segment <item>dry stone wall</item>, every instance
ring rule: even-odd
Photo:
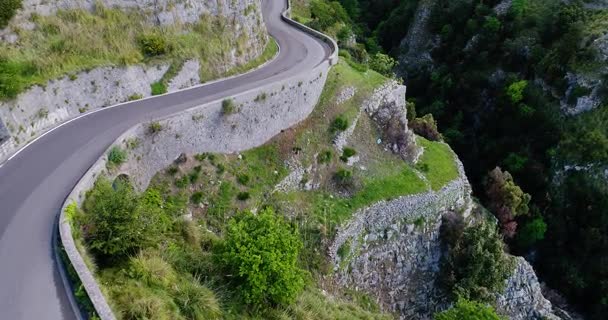
[[[438,191],[402,197],[394,200],[380,202],[357,212],[352,220],[340,229],[328,251],[334,264],[335,278],[338,284],[367,292],[377,298],[377,302],[386,310],[400,315],[400,319],[431,319],[433,314],[449,307],[451,303],[438,282],[442,252],[440,230],[443,213],[457,211],[467,217],[472,206],[470,186],[460,162],[457,160],[460,176]],[[511,276],[507,279],[504,292],[497,296],[497,308],[499,312],[514,320],[533,319],[560,319],[555,313],[550,302],[543,297],[538,280],[531,266],[522,258],[516,257],[516,266]]]

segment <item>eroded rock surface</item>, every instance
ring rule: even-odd
[[[405,93],[407,88],[394,81],[389,81],[374,92],[371,98],[366,101],[363,106],[363,110],[377,123],[383,136],[383,140],[387,148],[407,161],[413,163],[417,162],[423,150],[417,145],[414,134],[408,127]]]

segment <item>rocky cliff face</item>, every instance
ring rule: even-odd
[[[434,313],[449,307],[450,302],[440,287],[438,282],[442,252],[440,230],[443,213],[456,212],[468,218],[472,206],[471,189],[460,162],[458,161],[459,177],[438,191],[432,191],[422,194],[402,197],[391,201],[381,202],[357,212],[352,220],[340,229],[329,249],[329,254],[334,263],[336,280],[341,285],[364,291],[374,296],[385,310],[398,313],[401,319],[431,319]],[[537,278],[531,266],[522,258],[516,258],[516,268],[506,283],[504,292],[497,296],[497,310],[511,319],[561,319],[554,314],[551,303],[543,297]]]

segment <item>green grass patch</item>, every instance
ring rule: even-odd
[[[424,152],[416,167],[423,173],[430,183],[433,190],[439,190],[448,183],[458,177],[458,170],[455,159],[455,156],[448,145],[440,142],[433,142],[420,137],[419,136],[417,142],[424,148]]]
[[[77,9],[58,11],[56,15],[48,16],[35,16],[33,20],[35,27],[31,30],[19,30],[20,41],[15,44],[4,42],[0,43],[0,99],[10,99],[34,84],[44,85],[47,81],[97,67],[113,65],[122,66],[143,63],[157,63],[163,61],[172,61],[175,66],[188,59],[198,59],[201,64],[201,82],[227,75],[243,72],[266,61],[277,52],[277,44],[271,41],[263,54],[246,64],[227,70],[226,66],[231,65],[233,48],[238,48],[237,56],[251,55],[246,37],[236,37],[233,22],[226,18],[204,15],[194,24],[177,24],[169,26],[156,26],[147,22],[148,18],[143,11],[112,9],[97,4],[92,12]]]

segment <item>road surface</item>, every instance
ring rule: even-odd
[[[263,12],[268,31],[277,41],[281,49],[278,57],[266,66],[248,74],[203,86],[151,99],[137,101],[91,114],[62,126],[36,141],[0,168],[0,319],[14,320],[25,319],[74,319],[54,258],[52,247],[53,226],[63,202],[79,179],[121,133],[136,124],[251,89],[307,71],[327,58],[330,53],[329,47],[318,40],[294,28],[281,20],[280,13],[286,6],[286,1],[263,0]]]

